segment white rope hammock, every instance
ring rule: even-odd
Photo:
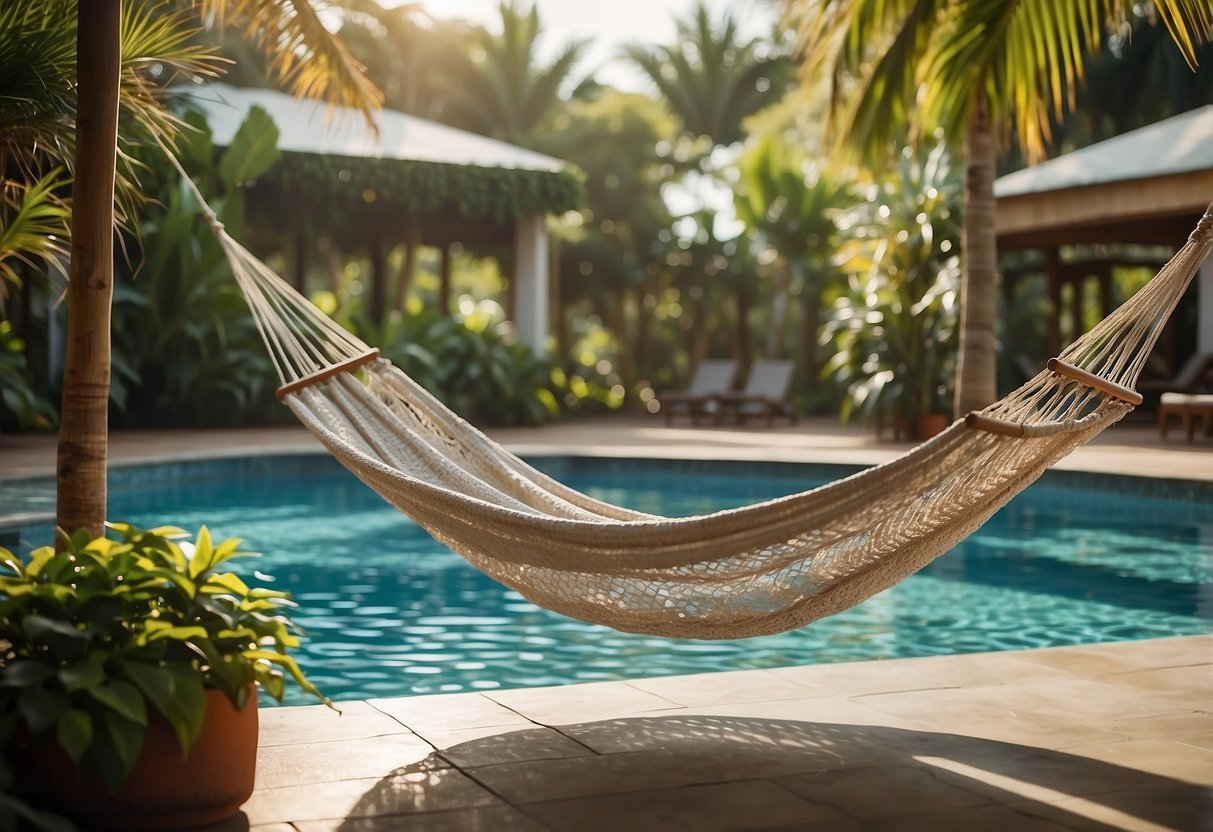
[[[331,320],[228,235],[195,189],[245,295],[283,384],[278,396],[331,453],[365,483],[478,568],[544,608],[625,631],[705,639],[738,638],[785,631],[850,607],[914,573],[971,533],[1047,468],[1119,420],[1142,400],[1133,388],[1151,347],[1213,242],[1213,217],[1207,212],[1180,251],[1145,287],[1018,390],[899,458],[807,492],[699,517],[664,518],[606,504],[562,485],[525,463],[453,413],[396,367]]]

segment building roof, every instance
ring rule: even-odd
[[[1067,244],[1111,242],[1174,245],[1182,242],[1213,197],[1213,104],[1158,122],[999,178],[995,184],[999,248],[1049,248]]]
[[[543,171],[559,171],[568,165],[563,161],[493,139],[397,111],[382,109],[373,115],[379,131],[376,135],[359,111],[340,107],[330,108],[316,100],[298,99],[277,91],[263,88],[242,88],[220,83],[208,83],[189,92],[192,105],[206,116],[217,146],[225,146],[230,142],[250,109],[258,105],[266,110],[280,131],[278,146],[282,151],[358,158],[391,159],[456,165]]]
[[[1213,104],[1202,107],[1083,148],[1048,161],[998,178],[995,184],[995,195],[1000,198],[1070,188],[1144,179],[1213,169]]]

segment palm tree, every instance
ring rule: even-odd
[[[712,146],[729,146],[743,138],[742,122],[747,116],[780,99],[791,77],[791,66],[785,55],[765,54],[756,40],[743,41],[739,31],[739,22],[734,13],[728,13],[718,23],[714,22],[706,3],[701,0],[690,16],[677,22],[678,36],[674,45],[653,47],[629,46],[625,52],[656,87],[690,137],[707,139]]]
[[[76,88],[58,87],[47,93],[56,97],[49,114],[75,123],[71,277],[68,293],[68,326],[57,472],[57,526],[70,531],[86,527],[93,536],[102,534],[106,500],[107,409],[110,373],[110,319],[113,285],[114,198],[118,148],[120,102],[138,100],[145,106],[143,127],[169,141],[175,124],[161,104],[145,72],[154,70],[149,64],[131,67],[123,52],[124,17],[128,21],[154,17],[154,10],[115,0],[89,0],[77,4]],[[201,13],[223,25],[237,25],[269,54],[270,68],[297,94],[324,98],[333,104],[355,106],[370,116],[379,95],[338,40],[326,30],[315,9],[303,0],[202,0]]]
[[[533,145],[536,129],[552,111],[559,98],[560,89],[570,77],[586,45],[583,40],[566,44],[552,61],[545,65],[539,62],[536,46],[542,29],[536,5],[526,9],[514,2],[503,2],[499,7],[502,24],[502,33],[495,36],[482,27],[473,31],[471,53],[452,52],[447,87],[449,102],[444,118],[469,130],[520,145]]]
[[[833,115],[846,142],[873,163],[887,162],[894,139],[908,128],[912,142],[941,127],[954,150],[963,145],[965,165],[961,336],[956,388],[956,411],[980,410],[996,398],[994,337],[996,252],[993,186],[997,136],[1013,135],[1029,161],[1041,160],[1049,143],[1051,119],[1073,110],[1088,55],[1100,47],[1101,22],[1115,23],[1132,13],[1132,0],[1003,0],[997,3],[954,0],[786,0],[804,58],[802,79],[807,83],[827,78],[835,105]],[[1207,38],[1213,23],[1213,9],[1207,0],[1155,0],[1156,9],[1191,64],[1197,42]]]
[[[811,160],[803,149],[769,133],[758,138],[738,159],[739,184],[733,200],[739,220],[778,253],[767,349],[768,357],[775,358],[783,342],[790,290],[799,286],[803,308],[801,362],[804,374],[810,382],[817,378],[817,339],[821,321],[822,294],[831,276],[836,273],[831,262],[836,249],[838,230],[834,216],[850,202],[848,191]]]

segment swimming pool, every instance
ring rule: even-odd
[[[408,521],[327,456],[297,456],[144,466],[111,471],[110,516],[147,526],[171,523],[193,530],[206,522],[218,536],[239,536],[265,557],[234,564],[252,584],[270,582],[291,591],[300,605],[296,617],[309,634],[299,659],[313,680],[334,700],[545,685],[749,668],[1040,647],[1204,633],[1213,629],[1213,485],[1050,472],[966,541],[920,573],[851,610],[790,633],[736,641],[698,642],[619,633],[548,613],[479,573]],[[668,516],[701,513],[803,490],[852,472],[853,468],[796,464],[559,458],[536,459],[534,464],[558,479],[605,500]],[[47,498],[50,482],[0,485],[0,506],[37,511]],[[35,523],[19,527],[20,546],[39,545],[50,536],[49,524]]]

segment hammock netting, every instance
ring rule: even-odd
[[[806,492],[702,516],[671,518],[641,513],[595,500],[547,477],[465,422],[401,371],[330,319],[227,234],[207,208],[211,225],[223,246],[284,384],[278,394],[304,425],[356,476],[470,563],[543,608],[624,631],[698,639],[740,638],[785,631],[849,608],[924,567],[973,531],[1053,464],[1122,418],[1141,400],[1132,389],[1164,324],[1211,247],[1213,218],[1206,213],[1179,252],[1148,284],[1018,390],[895,460]]]

